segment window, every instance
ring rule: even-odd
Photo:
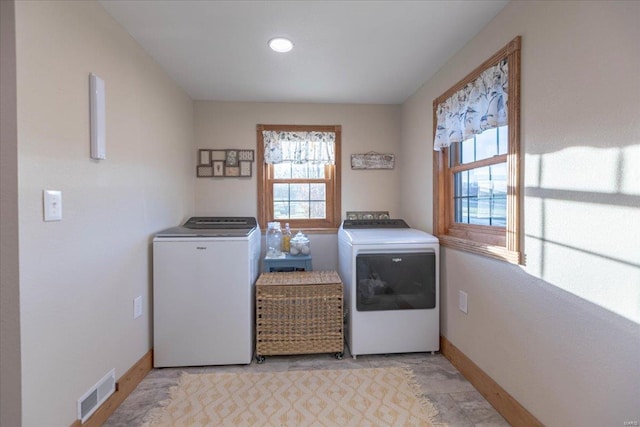
[[[292,229],[336,229],[340,225],[340,156],[341,126],[263,125],[257,125],[257,133],[258,217],[261,227],[266,228],[267,222],[276,220],[284,224],[288,222]]]
[[[506,227],[506,205],[507,185],[506,158],[508,135],[507,125],[487,130],[455,145],[449,149],[449,167],[453,174],[454,223],[471,224]]]
[[[523,237],[521,233],[521,207],[519,136],[520,37],[517,37],[474,71],[434,101],[434,229],[442,245],[481,254],[514,263],[524,264],[524,256],[521,250]]]

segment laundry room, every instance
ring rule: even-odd
[[[426,425],[638,425],[640,330],[640,133],[637,77],[640,73],[640,3],[628,1],[291,1],[221,1],[1,0],[1,228],[0,424],[7,427],[150,425],[183,374],[262,374],[361,371],[402,367],[410,396]],[[340,294],[310,295],[321,318],[328,299],[340,298],[340,348],[297,355],[288,349],[256,355],[256,286],[265,272],[267,223],[276,221],[308,239],[310,271]],[[243,335],[233,350],[206,341],[220,366],[195,357],[189,346],[171,344],[190,337],[177,330],[190,319],[202,324],[207,307],[193,278],[243,283],[246,289],[226,289],[214,294],[217,318],[212,326],[220,340]],[[314,153],[305,170],[295,158],[280,163],[270,131],[331,132],[329,158],[314,135],[304,147]],[[453,99],[477,96],[477,87],[504,89],[495,99],[495,119],[469,113],[468,125],[483,128],[470,136],[451,124]],[[213,253],[218,267],[156,244],[184,238],[199,253]],[[171,276],[192,286],[173,289],[154,307],[156,275]],[[383,274],[395,268],[412,301],[397,297]],[[268,40],[288,36],[294,44],[290,53],[272,52]],[[245,223],[212,231],[220,218],[245,218]],[[376,222],[375,243],[360,228],[359,220]],[[169,264],[181,256],[187,266],[182,277]],[[294,270],[277,285],[285,288],[292,277],[313,277]],[[155,345],[170,352],[154,366]],[[403,310],[401,327],[386,314]],[[195,31],[212,31],[220,37],[196,38]],[[171,313],[157,329],[153,316]],[[290,197],[293,187],[305,194],[303,201]],[[426,288],[413,272],[427,272]],[[357,404],[332,411],[332,415],[347,413]],[[178,301],[185,306],[182,316],[172,310]],[[241,309],[224,298],[244,299]],[[251,387],[243,396],[262,399]],[[181,229],[194,217],[196,228]],[[344,379],[337,387],[361,381]]]

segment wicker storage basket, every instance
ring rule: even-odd
[[[306,271],[304,272],[284,272],[262,273],[256,284],[256,353],[258,362],[262,362],[265,355],[284,355],[335,352],[337,358],[342,358],[343,350],[343,285],[336,271]]]

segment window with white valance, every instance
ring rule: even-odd
[[[279,221],[283,224],[288,222],[292,229],[301,229],[317,231],[337,229],[340,223],[340,154],[341,126],[311,125],[257,125],[258,219],[262,228],[270,221]]]
[[[434,231],[443,246],[476,253],[518,264],[524,264],[521,199],[519,131],[520,127],[520,52],[521,38],[518,36],[459,82],[433,101],[434,139]]]

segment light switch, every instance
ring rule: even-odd
[[[44,212],[44,221],[60,221],[62,218],[62,206],[61,191],[53,190],[44,190],[43,194]]]

